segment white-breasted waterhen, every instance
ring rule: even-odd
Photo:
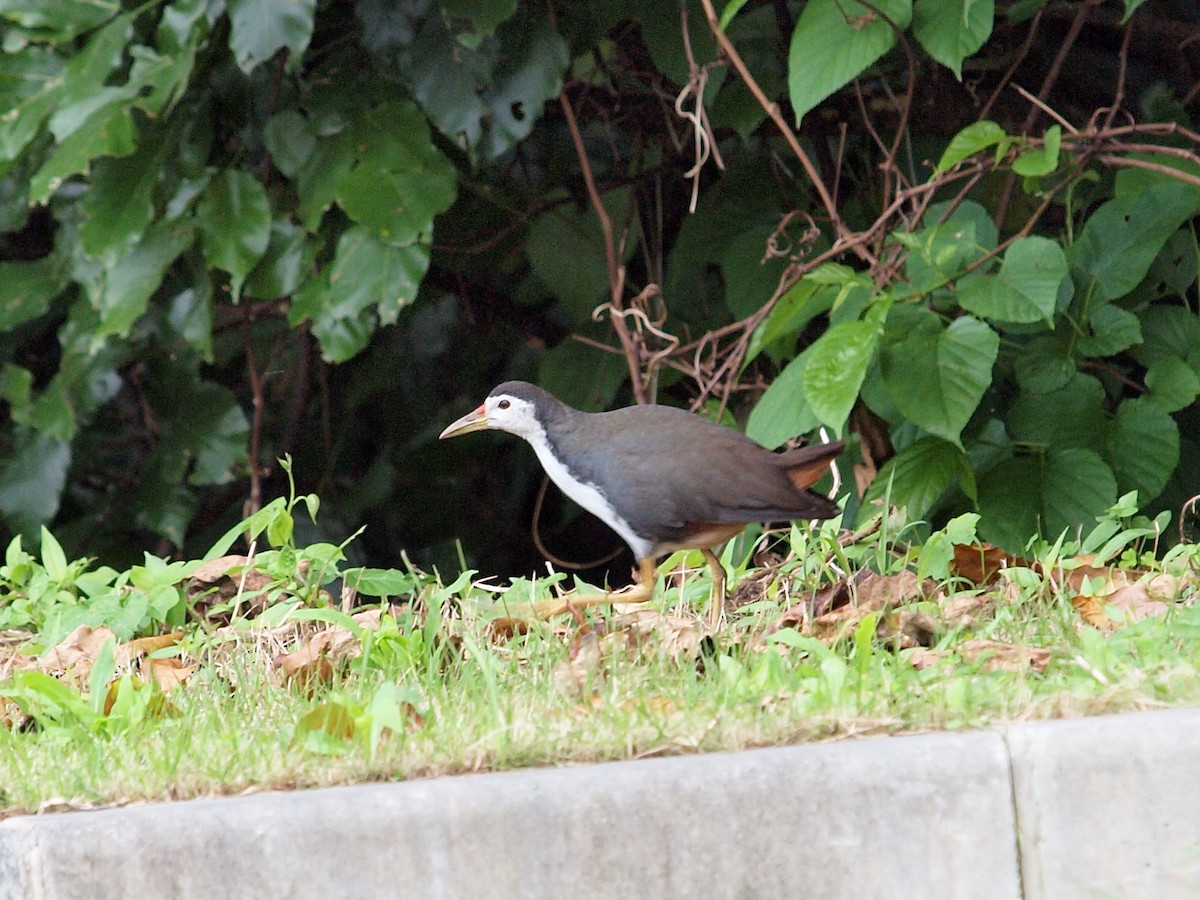
[[[844,445],[840,441],[809,446],[774,454],[738,432],[681,409],[660,405],[641,405],[599,413],[580,412],[533,384],[513,380],[496,386],[478,408],[449,425],[439,436],[443,439],[485,429],[499,429],[526,439],[533,447],[547,474],[567,496],[603,521],[627,542],[640,566],[641,586],[622,594],[579,598],[538,608],[543,615],[593,603],[646,601],[651,597],[656,577],[655,558],[680,549],[701,549],[713,573],[713,596],[710,621],[715,629],[723,610],[725,573],[714,549],[754,522],[825,519],[838,515],[839,507],[825,497],[808,490],[825,472]]]

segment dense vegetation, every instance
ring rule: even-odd
[[[338,542],[364,522],[371,527],[354,547],[379,565],[395,565],[406,548],[420,563],[456,565],[455,536],[485,571],[528,571],[532,459],[516,441],[435,443],[437,431],[503,377],[526,377],[587,408],[657,398],[732,416],[772,447],[821,427],[855,435],[847,460],[867,501],[883,497],[936,524],[977,508],[980,537],[1018,551],[1035,532],[1084,528],[1131,490],[1145,513],[1171,512],[1168,538],[1196,527],[1184,504],[1200,491],[1200,320],[1197,290],[1200,141],[1191,126],[1200,93],[1200,12],[1191,0],[1047,3],[1042,0],[825,0],[678,4],[283,0],[0,0],[0,391],[9,413],[0,430],[0,514],[6,531],[34,536],[47,523],[69,549],[123,565],[150,548],[162,556],[203,553],[227,527],[281,491],[278,457],[290,452],[299,484],[322,495],[324,535]],[[548,543],[565,556],[596,555],[572,540],[603,528],[554,506],[542,519]]]

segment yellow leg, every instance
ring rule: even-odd
[[[712,575],[712,592],[710,604],[709,624],[711,631],[716,631],[719,627],[724,607],[726,577],[724,569],[717,555],[710,549],[702,549],[702,553],[709,565]]]
[[[649,601],[652,597],[657,576],[654,558],[645,558],[639,562],[640,584],[630,589],[617,593],[611,592],[579,596],[567,596],[555,598],[532,605],[532,613],[539,618],[549,618],[573,609],[616,602],[621,603],[637,603]]]

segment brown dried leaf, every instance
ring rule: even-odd
[[[228,555],[208,561],[192,573],[185,586],[186,596],[200,614],[205,615],[214,606],[232,601],[241,590],[244,603],[243,613],[248,616],[256,615],[266,608],[266,600],[262,592],[274,581],[270,575],[252,567],[253,561],[250,557],[239,555]],[[229,616],[220,616],[224,620]]]
[[[1075,594],[1071,599],[1071,603],[1077,610],[1085,622],[1103,631],[1112,631],[1117,626],[1104,610],[1105,598],[1079,594]]]
[[[60,675],[80,686],[86,684],[90,675],[92,666],[104,645],[114,637],[112,630],[104,626],[94,629],[86,625],[80,625],[57,645],[44,653],[39,662],[39,668],[50,674]]]
[[[168,634],[143,637],[129,641],[116,647],[114,655],[116,665],[120,668],[128,666],[135,660],[161,649],[177,644],[183,638],[183,631],[176,631]]]
[[[508,641],[518,635],[527,634],[530,628],[530,621],[517,617],[500,616],[488,622],[485,628],[485,635],[492,641]]]
[[[1028,562],[1021,558],[1008,554],[1000,548],[987,543],[966,545],[955,544],[951,572],[957,576],[965,579],[978,586],[985,586],[996,582],[1001,569],[1007,566],[1029,566]]]
[[[950,655],[948,651],[940,650],[935,650],[923,647],[918,647],[913,649],[905,658],[917,669],[923,669],[935,666]]]
[[[173,689],[186,683],[198,667],[186,665],[176,658],[164,658],[158,659],[142,658],[139,668],[140,677],[145,681],[156,683],[167,694]]]
[[[1048,649],[1017,645],[988,640],[977,639],[965,641],[952,650],[935,650],[924,648],[915,648],[907,654],[906,659],[917,669],[929,668],[956,654],[967,663],[974,663],[986,656],[983,666],[985,671],[1023,672],[1032,669],[1040,673],[1045,670],[1052,655]]]
[[[648,643],[656,645],[658,650],[676,660],[694,658],[698,653],[703,636],[694,617],[676,616],[642,607],[622,616],[613,623],[614,633],[625,635],[633,646],[646,647]]]
[[[870,572],[856,582],[857,606],[875,610],[899,606],[910,602],[922,600],[932,593],[933,586],[932,582],[921,583],[915,573],[905,570],[892,575],[882,575]]]
[[[974,663],[986,655],[984,670],[989,671],[1023,672],[1031,668],[1039,673],[1044,671],[1052,655],[1050,649],[1010,644],[993,640],[973,639],[965,641],[957,647],[957,652],[967,662]]]

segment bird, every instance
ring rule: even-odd
[[[506,431],[528,441],[549,478],[569,497],[616,532],[630,548],[639,564],[640,585],[615,597],[624,603],[651,600],[659,557],[681,549],[700,549],[713,574],[713,597],[708,624],[716,630],[724,607],[725,571],[713,550],[754,522],[829,519],[842,512],[835,502],[808,489],[827,471],[844,446],[841,441],[809,445],[780,453],[772,452],[741,433],[679,408],[655,404],[637,405],[594,414],[575,409],[541,388],[524,381],[507,381],[496,386],[479,406],[444,428],[439,440],[487,429]],[[593,603],[612,602],[608,594],[539,609],[543,615]]]

